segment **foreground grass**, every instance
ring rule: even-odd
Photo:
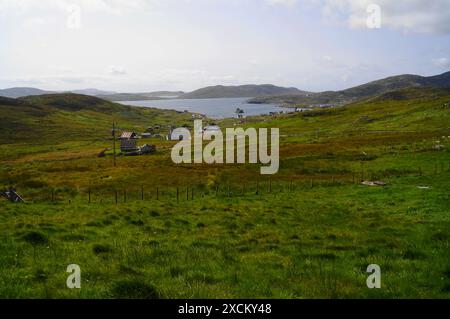
[[[18,205],[1,202],[0,296],[4,298],[114,298],[127,297],[150,298],[312,298],[386,297],[391,298],[448,298],[450,291],[450,261],[448,257],[450,234],[450,199],[447,187],[450,173],[446,172],[435,176],[397,178],[387,188],[370,188],[358,185],[298,186],[290,191],[262,195],[248,194],[239,197],[209,196],[187,201],[160,200],[136,201],[117,205],[93,203]],[[66,289],[66,266],[73,263],[80,265],[82,272],[82,290]],[[366,267],[374,262],[382,268],[382,289],[371,290],[366,287]],[[419,189],[416,185],[427,185],[429,189]]]

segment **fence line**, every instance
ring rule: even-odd
[[[144,201],[170,201],[178,203],[182,201],[193,201],[207,196],[222,198],[242,197],[255,195],[262,196],[281,193],[291,192],[319,187],[327,187],[341,185],[358,184],[365,180],[371,180],[388,179],[394,176],[426,176],[422,166],[418,166],[416,170],[406,169],[368,170],[363,168],[359,171],[348,172],[337,177],[333,174],[328,175],[328,180],[322,175],[318,178],[303,179],[275,180],[268,178],[264,181],[257,179],[252,182],[246,182],[241,185],[226,183],[217,183],[210,187],[202,185],[151,187],[144,185],[119,188],[111,186],[102,188],[91,185],[82,192],[75,189],[63,191],[53,188],[47,190],[47,197],[44,192],[39,193],[40,200],[28,200],[32,202],[49,202],[53,203],[64,202],[71,204],[78,199],[83,203],[83,196],[88,204],[95,203],[104,203],[125,204],[129,202]],[[447,169],[444,161],[432,164],[428,176],[450,171],[450,160]],[[124,195],[121,201],[119,197],[120,191]],[[186,195],[183,200],[182,192]]]

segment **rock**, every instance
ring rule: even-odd
[[[386,186],[387,184],[383,182],[379,181],[363,181],[362,184],[368,186]]]

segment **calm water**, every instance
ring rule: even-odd
[[[170,109],[180,111],[186,110],[190,112],[204,114],[208,117],[218,119],[236,116],[235,113],[236,107],[244,110],[246,116],[251,116],[269,114],[269,112],[292,111],[292,109],[284,108],[269,104],[249,104],[245,102],[250,98],[215,98],[213,99],[177,99],[163,100],[131,101],[117,102],[122,104],[146,107],[153,107],[161,109]]]

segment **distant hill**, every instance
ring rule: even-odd
[[[151,100],[156,100],[161,99],[176,98],[185,93],[181,91],[155,91],[157,92],[137,93],[119,93],[111,94],[97,95],[97,97],[107,100],[112,101],[128,101]]]
[[[0,96],[12,98],[18,98],[28,96],[33,96],[49,94],[67,93],[71,93],[87,95],[94,96],[102,94],[114,94],[117,92],[109,91],[104,91],[92,88],[88,89],[75,90],[71,91],[67,91],[63,92],[42,90],[37,88],[27,87],[15,87],[13,88],[9,88],[0,90]]]
[[[158,98],[171,98],[178,97],[186,93],[182,91],[154,91],[156,92],[144,93],[140,93],[140,95],[142,95],[151,98],[149,97]]]
[[[42,90],[36,88],[26,87],[16,87],[12,88],[4,89],[0,90],[0,96],[12,98],[16,98],[26,96],[49,94],[54,93],[54,92]]]
[[[87,89],[76,90],[68,91],[71,93],[87,95],[95,96],[102,95],[115,94],[118,92],[111,91],[107,91],[99,90],[94,88],[91,88]]]
[[[93,88],[65,91],[48,91],[30,87],[14,87],[16,88],[11,88],[0,90],[0,96],[11,98],[17,98],[29,96],[33,96],[51,94],[61,94],[70,93],[86,95],[99,97],[106,100],[113,101],[124,101],[147,100],[151,100],[169,98],[175,98],[185,93],[182,91],[161,91],[137,93],[120,93],[112,91],[106,91]]]
[[[302,91],[296,88],[289,88],[281,87],[269,84],[259,85],[224,86],[220,85],[206,87],[187,93],[180,91],[163,91],[136,93],[118,93],[111,91],[104,91],[93,88],[89,89],[69,91],[72,93],[94,96],[109,101],[123,101],[152,100],[172,98],[190,99],[242,97],[251,98],[248,102],[256,104],[268,103],[282,105],[309,105],[330,104],[334,105],[350,103],[361,99],[379,95],[392,91],[405,88],[419,88],[423,87],[438,88],[450,88],[450,71],[439,75],[427,77],[409,74],[394,76],[339,91],[328,91],[316,93]],[[53,94],[58,94],[58,92],[41,90],[36,88],[26,87],[17,87],[0,90],[0,96],[11,98],[18,98],[28,96],[35,96]]]
[[[308,92],[301,91],[296,88],[290,88],[280,87],[268,84],[263,85],[252,85],[230,86],[222,86],[222,85],[206,87],[184,94],[179,97],[181,99],[192,99],[215,98],[247,97],[255,97],[273,95],[278,95],[293,94],[300,95],[308,93]]]
[[[136,130],[143,133],[149,126],[157,124],[164,128],[170,125],[179,126],[189,122],[191,115],[169,110],[163,110],[151,108],[134,107],[106,101],[96,97],[69,93],[59,93],[36,96],[21,97],[17,99],[0,97],[0,144],[6,144],[21,141],[35,141],[40,145],[77,139],[84,139],[89,140],[110,138],[113,120],[117,125],[119,130]]]
[[[56,108],[61,110],[76,111],[82,110],[109,111],[116,109],[120,106],[110,102],[97,97],[85,95],[70,93],[58,93],[56,94],[47,94],[36,96],[32,96],[22,97],[18,99],[18,101],[25,102],[31,105],[37,105]]]
[[[450,88],[450,71],[442,74],[434,76],[426,77],[408,74],[390,77],[340,91],[329,91],[317,93],[284,95],[276,95],[268,97],[257,97],[248,102],[257,104],[262,103],[269,103],[291,105],[299,105],[304,104],[308,105],[325,104],[346,104],[360,99],[383,94],[392,91],[405,88],[429,87],[432,88]]]

